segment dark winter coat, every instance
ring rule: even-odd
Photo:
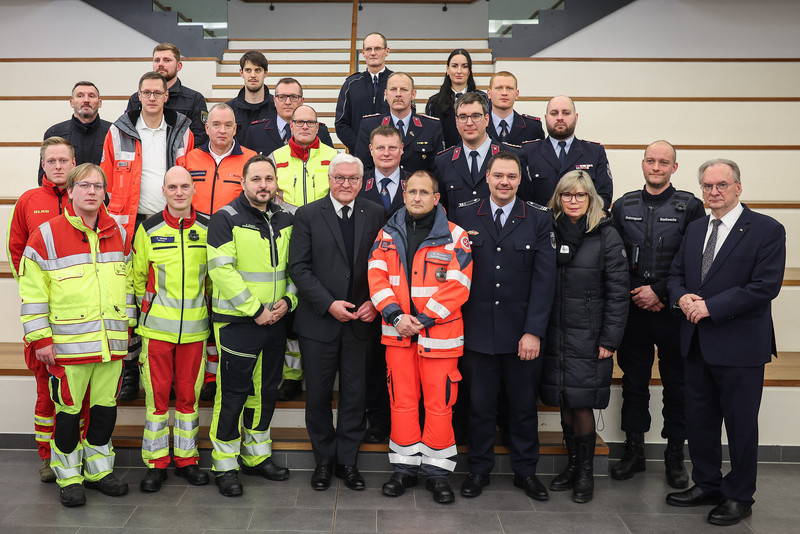
[[[540,397],[545,404],[555,406],[566,404],[573,408],[604,409],[609,402],[614,357],[598,359],[600,345],[613,352],[618,348],[623,335],[629,307],[629,276],[623,241],[608,218],[604,219],[592,232],[584,235],[582,243],[570,262],[558,267],[555,297],[547,333],[540,390]],[[564,244],[556,225],[556,251],[558,252]]]

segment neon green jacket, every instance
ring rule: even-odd
[[[335,149],[319,142],[318,137],[307,150],[294,143],[293,137],[288,144],[274,151],[271,156],[275,162],[279,189],[282,191],[283,202],[295,207],[299,207],[319,199],[327,195],[329,190],[328,169],[330,162],[338,153]]]

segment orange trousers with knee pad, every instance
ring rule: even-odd
[[[415,342],[408,347],[386,346],[387,378],[391,410],[390,461],[396,471],[412,474],[420,471],[429,476],[444,476],[453,471],[457,454],[452,423],[452,407],[457,398],[458,386],[461,376],[457,368],[458,358],[432,358],[420,356]],[[423,429],[419,419],[419,401],[422,396],[425,412]]]

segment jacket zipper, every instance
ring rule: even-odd
[[[183,226],[185,219],[181,219],[179,222],[179,231],[181,243],[181,298],[180,317],[180,321],[177,344],[181,343],[183,320],[184,315],[185,293],[185,254]]]
[[[303,205],[306,205],[308,203],[307,192],[307,186],[306,182],[307,172],[307,163],[305,160],[303,163]]]
[[[215,167],[214,178],[212,184],[212,188],[210,201],[209,212],[210,214],[214,213],[213,204],[214,206],[215,191],[215,187],[217,182],[219,165],[213,156],[211,156],[215,163]],[[220,160],[220,164],[221,162],[223,160]],[[209,146],[209,150],[211,150],[210,148]]]

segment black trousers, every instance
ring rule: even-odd
[[[708,364],[703,358],[696,332],[685,365],[686,387],[686,407],[689,451],[693,467],[692,476],[694,483],[705,491],[719,490],[727,498],[751,505],[756,488],[758,448],[758,416],[763,389],[764,365],[752,367],[731,367]],[[730,472],[723,477],[721,473],[722,460],[721,429],[723,420],[726,428],[731,466]]]
[[[510,459],[511,468],[515,474],[526,477],[535,474],[539,455],[537,397],[542,369],[542,357],[522,362],[517,354],[491,355],[465,350],[462,360],[468,369],[470,377],[470,394],[468,436],[468,459],[470,471],[484,475],[489,474],[495,465],[494,448],[497,406],[501,383],[505,383],[509,409]]]
[[[623,402],[621,415],[623,432],[643,433],[650,430],[651,418],[649,411],[650,398],[649,381],[651,377],[655,353],[654,347],[658,347],[658,365],[663,387],[662,399],[663,403],[662,412],[664,423],[661,436],[669,440],[684,441],[686,437],[684,379],[683,359],[680,352],[679,335],[681,319],[672,315],[668,308],[658,312],[645,311],[632,303],[630,309],[624,336],[617,353],[618,363],[623,372],[622,386]]]
[[[381,344],[380,339],[376,337],[372,342],[372,351],[367,363],[366,386],[366,416],[370,426],[383,425],[388,429],[391,424],[391,418],[387,382],[387,370],[385,352],[385,346]]]
[[[324,465],[340,464],[345,465],[356,465],[358,452],[365,430],[366,362],[373,342],[356,336],[351,325],[347,323],[343,325],[339,338],[331,342],[322,343],[303,336],[299,336],[300,350],[303,355],[306,386],[306,424],[317,464]],[[334,384],[337,372],[339,373],[339,397],[337,426],[334,430],[331,403]]]

